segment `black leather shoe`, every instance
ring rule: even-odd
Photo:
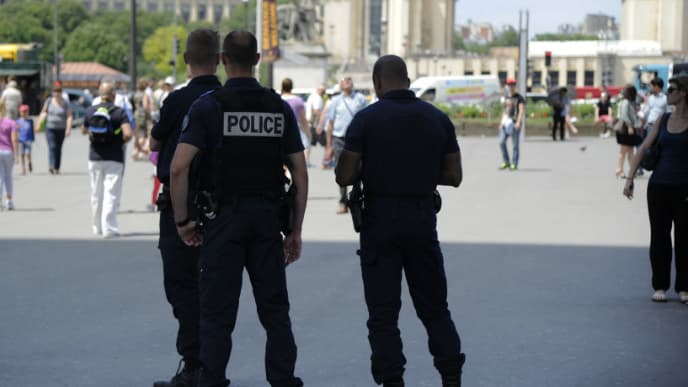
[[[461,387],[461,377],[459,376],[457,377],[443,377],[442,380],[442,387]]]
[[[176,374],[172,377],[170,381],[159,381],[154,383],[152,387],[196,387],[195,383],[197,374],[199,369],[197,366],[192,366],[182,360],[180,360],[178,368]]]
[[[397,380],[384,381],[383,383],[383,387],[404,387],[405,385],[403,379],[395,379]]]

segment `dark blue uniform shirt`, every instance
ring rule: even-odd
[[[157,168],[157,173],[159,180],[165,184],[169,184],[170,166],[178,141],[184,116],[187,112],[194,101],[205,92],[221,87],[221,84],[215,75],[207,75],[193,78],[186,87],[175,91],[166,98],[161,109],[160,120],[154,127],[151,133],[152,137],[161,142],[161,146]]]
[[[187,116],[184,120],[186,125],[182,130],[179,140],[180,143],[186,143],[194,146],[202,150],[213,148],[221,145],[222,111],[221,105],[213,95],[208,94],[200,97],[193,104],[189,110]],[[285,127],[282,139],[283,143],[283,150],[286,155],[304,151],[304,147],[301,141],[298,125],[291,109],[287,103],[282,101],[285,117]],[[242,89],[258,89],[262,86],[253,78],[234,78],[227,81],[224,87],[235,89],[240,93]]]
[[[454,127],[448,116],[430,104],[420,100],[410,90],[394,90],[385,94],[380,100],[361,111],[355,116],[348,129],[345,142],[345,149],[352,152],[361,153],[363,162],[362,179],[366,193],[385,195],[428,195],[436,189],[445,155],[459,151]]]
[[[112,161],[124,163],[125,155],[125,148],[121,132],[120,137],[116,138],[111,142],[103,144],[97,144],[91,143],[89,149],[89,161]],[[84,122],[86,126],[95,112],[101,107],[105,107],[109,109],[110,120],[113,129],[121,128],[121,124],[130,123],[128,116],[124,109],[114,106],[111,102],[107,102],[95,106],[91,106],[86,109],[84,116]]]

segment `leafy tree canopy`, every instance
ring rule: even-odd
[[[127,42],[122,40],[119,36],[110,31],[101,24],[93,22],[88,22],[80,26],[71,33],[64,48],[62,49],[62,53],[66,61],[96,61],[121,71],[126,71],[128,65],[127,60],[129,49]]]
[[[544,33],[542,34],[538,34],[534,36],[533,40],[538,41],[563,41],[586,40],[599,40],[599,37],[595,35],[588,35],[580,33],[567,34],[561,33]]]
[[[179,49],[177,54],[176,63],[177,74],[184,74],[185,70],[185,66],[183,58],[188,31],[184,26],[165,26],[156,29],[152,35],[145,40],[143,47],[143,57],[146,62],[153,65],[156,71],[159,73],[168,75],[172,73],[172,66],[170,62],[172,59],[172,44],[175,34],[179,42]]]

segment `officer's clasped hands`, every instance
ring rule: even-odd
[[[187,224],[180,227],[178,225],[177,230],[181,240],[188,246],[199,247],[203,242],[203,236],[201,232],[197,228],[197,222],[192,221]]]

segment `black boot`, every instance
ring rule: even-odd
[[[383,382],[383,387],[404,387],[405,385],[403,379],[399,378],[399,379],[390,380],[386,381]]]
[[[190,364],[184,361],[185,360],[180,360],[177,371],[170,381],[159,381],[154,383],[153,387],[196,387],[196,378],[199,368],[197,365]]]
[[[459,375],[460,376],[446,377],[442,377],[442,387],[461,387],[461,376]]]

